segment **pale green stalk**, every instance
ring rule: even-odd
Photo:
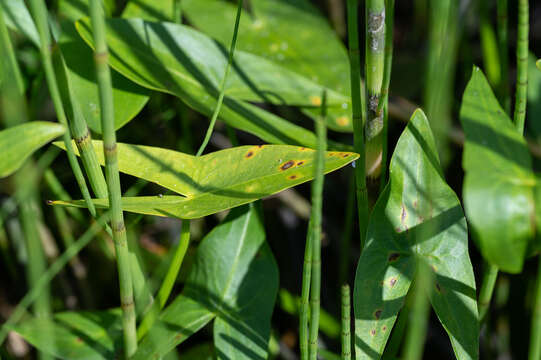
[[[351,311],[350,300],[350,290],[349,285],[346,284],[342,286],[341,293],[342,322],[342,326],[341,341],[342,345],[341,350],[341,355],[342,360],[351,360],[351,322],[350,315]]]
[[[340,246],[339,274],[338,278],[340,285],[348,282],[349,269],[351,264],[351,237],[353,229],[353,223],[355,208],[355,179],[353,176],[349,181],[346,203],[345,207],[344,222],[342,230]]]
[[[181,0],[174,0],[173,6],[174,18],[175,19],[173,19],[175,23],[180,24],[182,23],[182,11]]]
[[[30,291],[24,296],[10,316],[0,329],[0,345],[3,343],[12,326],[19,322],[26,312],[29,306],[36,300],[51,281],[68,263],[75,256],[91,241],[109,219],[110,212],[108,211],[99,217],[78,240],[68,247],[64,253],[45,271],[41,275]]]
[[[47,185],[56,199],[67,201],[72,200],[71,196],[67,193],[62,185],[54,173],[51,169],[47,169],[44,173],[44,179]],[[82,224],[85,223],[84,217],[79,208],[73,207],[66,207],[65,210],[75,219]]]
[[[361,86],[361,68],[358,31],[358,0],[347,0],[348,41],[349,49],[350,75],[351,96],[352,108],[352,118],[354,133],[354,151],[361,155],[355,162],[355,183],[357,203],[357,209],[359,225],[359,235],[361,252],[364,245],[369,214],[368,209],[368,197],[366,183],[366,174],[364,134],[362,97]]]
[[[538,268],[537,281],[535,295],[535,302],[532,315],[531,336],[529,348],[529,360],[541,360],[541,259],[539,259],[538,264]]]
[[[518,14],[517,49],[517,78],[515,102],[514,117],[515,126],[521,134],[524,132],[524,127],[526,111],[528,75],[528,61],[529,15],[529,0],[518,0]]]
[[[124,340],[124,355],[127,359],[134,354],[137,348],[136,323],[135,307],[133,297],[133,287],[130,268],[130,258],[127,243],[127,239],[121,203],[121,191],[119,175],[113,105],[112,88],[110,70],[108,62],[109,55],[106,40],[106,26],[103,11],[100,0],[91,0],[90,5],[90,11],[95,47],[94,58],[95,62],[101,110],[101,121],[103,136],[103,144],[106,169],[106,177],[108,189],[109,204],[111,211],[111,225],[116,253],[120,292],[120,299],[123,316],[122,320]]]
[[[367,104],[366,122],[365,129],[366,153],[366,169],[368,178],[376,178],[379,176],[381,167],[382,145],[383,113],[379,105],[382,100],[382,89],[385,65],[385,49],[386,17],[385,0],[365,0],[365,6],[366,18],[365,59],[366,98]]]
[[[507,0],[497,0],[497,26],[498,42],[500,62],[501,78],[499,93],[499,100],[508,115],[510,111],[509,79],[509,71],[508,48],[508,4]]]
[[[485,261],[483,272],[482,283],[479,295],[478,303],[479,319],[480,323],[482,323],[486,320],[486,315],[489,309],[491,300],[493,293],[498,274],[498,268],[495,266]]]
[[[238,5],[235,22],[233,35],[229,52],[228,59],[228,63],[227,63],[220,87],[220,90],[216,106],[213,114],[203,142],[200,147],[195,156],[200,156],[205,149],[210,139],[218,116],[224,99],[225,88],[226,82],[233,60],[236,44],[241,13],[242,11],[243,0],[238,0]]]
[[[482,0],[479,5],[480,29],[480,34],[481,46],[483,57],[483,61],[486,75],[491,85],[496,88],[501,88],[501,69],[499,47],[495,32],[490,19],[490,5],[494,1]]]
[[[143,319],[137,330],[138,341],[145,335],[152,326],[161,311],[165,305],[169,297],[178,275],[190,242],[190,220],[182,220],[180,239],[170,264],[166,275],[158,292],[156,301],[152,305],[152,306]]]
[[[308,328],[310,285],[311,281],[313,236],[312,238],[312,219],[310,219],[306,239],[304,259],[303,264],[302,283],[301,298],[299,314],[299,341],[301,360],[307,360],[309,355],[308,348]]]
[[[48,25],[47,9],[43,0],[30,0],[30,9],[40,37],[40,53],[45,72],[45,75],[49,90],[55,109],[58,121],[68,129],[68,124],[61,98],[53,67],[52,58],[52,47],[51,36]],[[69,163],[73,172],[83,197],[92,216],[96,217],[96,211],[93,203],[82,172],[73,150],[69,133],[66,131],[63,136],[63,141],[65,145]]]
[[[315,154],[314,161],[315,165],[314,170],[314,178],[311,189],[312,195],[312,203],[310,223],[311,227],[312,249],[312,260],[310,300],[309,349],[309,360],[317,360],[320,307],[321,271],[321,229],[322,205],[324,178],[324,168],[326,145],[326,92],[323,92],[322,101],[322,115],[315,121],[317,140],[317,148]]]

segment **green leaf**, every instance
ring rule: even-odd
[[[77,100],[89,128],[96,132],[101,134],[100,105],[93,56],[93,52],[77,34],[73,23],[62,22],[62,34],[58,42],[67,66],[68,79],[74,95]],[[119,129],[137,115],[148,101],[150,92],[146,89],[135,84],[118,73],[113,71],[111,75],[113,90],[115,129]]]
[[[173,12],[174,10],[174,4],[176,0],[130,0],[122,13],[122,18],[140,18],[149,21],[168,21],[173,22],[174,16]]]
[[[541,136],[541,124],[535,120],[541,118],[541,72],[536,69],[536,57],[531,53],[529,53],[528,60],[528,71],[527,110],[526,115],[527,119],[526,122],[531,130],[534,132],[534,136],[539,139]]]
[[[192,347],[186,351],[181,354],[181,360],[213,360],[216,358],[215,349],[213,343],[209,342],[207,343],[200,344]]]
[[[39,318],[31,318],[14,327],[13,330],[23,337],[28,342],[41,351],[59,358],[72,360],[83,359],[114,359],[122,345],[122,336],[121,313],[119,309],[107,310],[109,311],[77,312],[64,312],[55,314],[53,319]]]
[[[354,295],[356,346],[357,359],[379,359],[382,354],[398,313],[402,307],[416,270],[418,261],[428,264],[434,272],[434,286],[428,290],[433,308],[450,338],[457,359],[478,359],[479,329],[473,269],[469,258],[467,225],[457,196],[444,180],[434,140],[427,118],[421,110],[417,110],[413,115],[397,144],[390,165],[390,179],[374,208],[367,231],[367,243],[361,255],[356,272]]]
[[[541,59],[539,59],[538,61],[537,59],[536,65],[539,70],[541,70]]]
[[[0,5],[2,9],[7,26],[25,36],[35,45],[39,47],[39,35],[32,18],[26,6],[24,1],[4,0],[0,0]]]
[[[163,356],[199,328],[216,316],[214,327],[214,343],[218,359],[266,359],[270,332],[270,321],[278,289],[278,269],[273,256],[265,240],[265,234],[260,212],[252,204],[232,210],[223,222],[213,230],[199,245],[194,263],[182,294],[169,306],[165,309],[160,318],[140,345],[133,359],[146,359]],[[197,315],[187,320],[186,312],[190,313],[195,306]],[[200,320],[197,327],[192,326],[196,318]]]
[[[64,133],[65,129],[61,124],[41,121],[33,121],[5,129],[0,132],[0,154],[2,154],[2,159],[0,162],[0,178],[8,176],[17,170],[32,154],[36,150]]]
[[[463,188],[464,206],[474,237],[484,257],[503,271],[514,273],[521,272],[529,240],[533,237],[535,232],[533,191],[536,181],[532,171],[531,159],[525,140],[516,130],[510,119],[498,103],[485,77],[480,69],[475,67],[471,78],[464,93],[460,114],[460,118],[466,136],[464,149],[463,164],[465,175]]]
[[[162,148],[117,143],[118,159],[120,171],[155,183],[184,196],[162,196],[126,197],[122,199],[123,210],[144,214],[185,218],[198,218],[254,201],[313,179],[314,166],[313,162],[314,150],[285,145],[242,146],[219,151],[198,157]],[[325,174],[338,169],[353,161],[359,156],[355,153],[343,152],[326,152]],[[98,157],[99,164],[104,164],[102,141],[93,141],[93,145]],[[85,206],[85,201],[58,201],[54,204]],[[94,204],[99,208],[108,207],[108,199],[94,199]],[[63,143],[54,143],[63,149]]]
[[[71,22],[75,22],[81,18],[89,16],[90,9],[89,8],[89,0],[58,0],[58,15],[60,19],[66,19]],[[103,3],[106,17],[111,17],[115,9],[115,0],[104,0]]]
[[[147,88],[176,95],[192,108],[208,116],[213,112],[217,101],[219,84],[223,76],[227,60],[227,51],[211,39],[189,27],[170,23],[152,23],[137,19],[113,19],[108,22],[108,43],[111,50],[111,66],[136,83]],[[234,127],[251,133],[270,143],[281,143],[294,144],[315,147],[315,137],[312,132],[272,114],[244,101],[254,101],[293,105],[320,106],[322,87],[305,78],[260,57],[247,53],[236,51],[234,65],[227,79],[224,103],[219,117]],[[336,92],[328,91],[328,106],[341,106],[348,98]],[[88,43],[92,43],[88,21],[78,21],[77,27],[80,34]]]

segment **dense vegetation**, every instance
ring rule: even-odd
[[[541,184],[537,172],[541,149],[541,52],[540,4],[521,0],[418,0],[406,3],[389,0],[0,0],[0,319],[0,358],[12,359],[332,359],[541,359],[541,204]]]

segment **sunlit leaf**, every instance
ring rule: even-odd
[[[121,309],[108,310],[110,311],[76,312],[64,312],[55,314],[53,319],[39,318],[31,318],[14,327],[14,331],[35,347],[41,351],[61,359],[73,360],[84,359],[113,359],[121,350],[122,340]]]
[[[285,145],[242,146],[215,152],[199,157],[161,148],[118,143],[118,158],[120,171],[158,184],[183,196],[166,195],[162,196],[126,197],[122,199],[123,210],[144,214],[185,218],[196,218],[254,201],[313,179],[314,166],[313,164],[314,150]],[[359,156],[355,153],[343,152],[326,152],[325,173],[336,170],[353,161]],[[102,141],[93,141],[100,164],[104,165]],[[95,199],[94,202],[97,207],[108,207],[108,199]],[[85,206],[84,201],[63,202],[59,201],[55,204]],[[62,148],[63,143],[54,143]]]
[[[433,287],[425,290],[429,293],[432,305],[441,323],[449,335],[457,359],[477,359],[479,333],[474,274],[468,253],[468,235],[466,222],[457,196],[444,180],[434,140],[427,118],[421,110],[417,110],[413,115],[397,144],[390,165],[390,179],[374,208],[367,231],[367,242],[358,264],[355,281],[354,299],[355,319],[355,343],[357,359],[380,359],[397,316],[404,303],[419,261],[430,266],[435,275]]]
[[[539,59],[538,61],[537,59],[536,65],[539,70],[541,70],[541,59]]]
[[[534,132],[534,136],[539,139],[541,136],[541,124],[537,119],[541,118],[541,72],[537,70],[535,57],[531,52],[528,57],[528,79],[527,102],[526,123],[530,129]]]
[[[464,205],[473,235],[484,257],[503,271],[517,273],[521,271],[529,241],[535,233],[533,192],[536,181],[532,171],[531,159],[525,140],[516,130],[510,119],[497,101],[485,77],[479,68],[474,68],[472,77],[464,93],[460,115],[466,138],[464,150],[463,163],[465,174],[463,189]]]
[[[27,37],[34,45],[39,46],[39,35],[32,18],[26,6],[24,1],[4,0],[0,0],[0,4],[7,26]]]
[[[192,325],[198,319],[198,329],[214,317],[214,342],[217,359],[266,359],[270,332],[270,320],[278,289],[278,269],[273,256],[265,240],[265,234],[261,217],[254,204],[232,210],[223,222],[212,231],[199,245],[194,263],[182,294],[176,298],[172,304],[165,309],[160,318],[140,345],[133,359],[147,359],[162,356],[171,350],[195,331],[196,327]],[[192,318],[186,319],[186,312],[191,313],[193,308],[197,308]]]
[[[70,21],[70,22],[74,22],[84,17],[89,16],[90,9],[89,6],[89,0],[58,0],[58,14],[61,19],[66,19]],[[111,16],[115,9],[115,0],[103,0],[104,10],[107,17]]]
[[[0,132],[0,152],[1,156],[0,165],[0,178],[8,176],[17,170],[32,154],[36,150],[64,133],[65,129],[63,126],[57,123],[40,121],[33,121],[5,129]]]
[[[130,0],[122,13],[122,18],[139,18],[150,21],[168,21],[172,22],[174,19],[174,4],[176,0]]]

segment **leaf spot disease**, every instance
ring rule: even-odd
[[[291,180],[293,180],[297,178],[297,175],[290,175],[288,178]]]
[[[441,288],[439,284],[437,282],[435,285],[437,292],[441,293]]]
[[[288,169],[292,167],[295,164],[293,160],[290,160],[288,161],[282,165],[281,165],[280,169],[283,171]]]
[[[394,287],[395,283],[396,285],[397,279],[398,278],[394,277],[389,280],[389,285],[390,287]]]
[[[251,158],[254,154],[254,152],[252,151],[248,151],[245,156],[245,158]]]
[[[384,332],[387,330],[387,326],[383,326],[382,329],[383,333]]]
[[[376,335],[376,331],[377,330],[374,329],[370,330],[370,334],[371,336],[375,336]]]
[[[299,161],[297,164],[297,166],[300,166],[304,164],[304,161]]]
[[[388,258],[388,262],[393,262],[398,260],[400,256],[400,254],[398,253],[391,253]]]
[[[379,309],[375,311],[374,314],[375,319],[379,319],[381,316],[382,311],[383,310]]]

